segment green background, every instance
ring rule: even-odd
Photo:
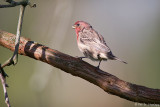
[[[78,20],[82,20],[91,24],[99,33],[103,35],[108,45],[116,56],[128,62],[128,65],[115,61],[102,61],[100,68],[103,70],[115,75],[121,79],[129,82],[153,88],[160,88],[159,80],[160,81],[160,29],[160,0],[80,0],[31,0],[31,3],[36,3],[38,7],[34,8],[26,7],[23,25],[22,35],[32,40],[73,56],[84,56],[80,52],[77,47],[75,31],[70,27]],[[123,99],[113,95],[108,94],[98,87],[80,78],[75,77],[49,65],[24,56],[19,55],[19,63],[15,66],[6,67],[5,70],[10,77],[6,79],[9,86],[8,91],[10,102],[13,107],[113,107],[111,106],[120,107],[134,107],[135,103]],[[19,6],[16,7],[0,9],[0,29],[10,32],[15,34],[18,18],[19,10]],[[2,63],[14,53],[0,46],[0,63]],[[0,107],[6,107],[1,83],[0,83]],[[98,62],[94,62],[88,59],[84,60],[97,67]],[[0,1],[1,4],[6,2]]]

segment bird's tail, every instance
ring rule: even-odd
[[[126,64],[128,63],[116,57],[114,57],[114,59],[124,63]]]
[[[126,64],[128,63],[124,61],[113,55],[111,51],[107,53],[107,57],[112,60],[117,60]]]

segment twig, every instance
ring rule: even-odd
[[[6,83],[6,76],[4,71],[3,68],[0,67],[0,77],[2,84],[5,98],[5,103],[6,103],[8,107],[11,107],[9,100],[9,99],[6,87],[8,87],[8,85]]]
[[[15,42],[15,49],[12,57],[7,60],[2,66],[0,64],[0,68],[1,70],[0,77],[2,82],[3,90],[4,88],[5,101],[8,107],[10,107],[9,99],[8,96],[6,88],[7,85],[5,81],[7,79],[5,77],[8,75],[4,72],[3,68],[6,66],[8,66],[12,64],[14,65],[17,64],[18,60],[18,56],[19,42],[21,33],[23,20],[24,12],[26,5],[21,5],[20,8],[19,20],[18,21],[17,30]],[[9,2],[13,3],[13,1],[11,0],[6,1],[8,2],[11,3]]]
[[[34,4],[32,4],[27,0],[23,0],[19,2],[16,2],[12,0],[7,0],[5,1],[11,4],[5,5],[1,5],[0,3],[0,8],[4,8],[13,7],[21,5],[25,6],[29,5],[32,9],[32,7],[36,7],[36,6],[35,2]]]
[[[19,45],[20,37],[22,29],[23,18],[25,9],[25,6],[21,5],[20,7],[20,11],[18,23],[17,28],[16,38],[15,45],[15,49],[14,53],[12,57],[14,61],[14,63],[15,65],[18,61],[18,53]]]
[[[1,67],[4,68],[6,66],[10,66],[12,63],[13,65],[17,64],[18,60],[18,56],[19,42],[20,37],[22,28],[23,19],[25,8],[25,6],[21,5],[20,8],[19,20],[18,21],[17,30],[15,44],[15,50],[12,57],[7,60]]]
[[[6,88],[8,85],[6,83],[6,76],[9,76],[4,72],[3,68],[6,66],[12,65],[13,63],[13,65],[17,64],[18,60],[18,56],[19,44],[20,38],[22,27],[23,19],[25,8],[28,4],[30,7],[33,7],[37,6],[34,4],[35,5],[31,6],[31,3],[27,0],[23,0],[19,2],[16,2],[12,0],[7,0],[5,1],[11,4],[7,5],[0,5],[0,8],[13,7],[20,5],[21,5],[20,8],[19,18],[17,27],[17,31],[15,40],[15,44],[13,56],[6,61],[2,66],[0,64],[0,79],[1,79],[4,92],[5,97],[5,101],[8,107],[10,107],[9,99],[8,96]]]
[[[16,2],[12,0],[9,0],[5,1],[11,4],[6,5],[1,5],[0,3],[0,8],[4,8],[13,7],[21,5],[25,6],[28,5],[28,0],[24,0],[17,2]]]
[[[65,72],[84,79],[98,86],[102,89],[108,93],[112,94],[131,101],[135,102],[151,104],[160,104],[160,89],[156,89],[148,88],[147,87],[134,84],[124,81],[115,76],[101,70],[99,70],[95,67],[91,65],[86,62],[74,57],[67,55],[56,50],[50,49],[50,48],[40,44],[32,42],[27,39],[23,37],[20,38],[19,54],[23,55],[42,61],[60,69]],[[15,35],[4,31],[0,31],[0,45],[1,45],[13,51],[14,51],[14,45]]]

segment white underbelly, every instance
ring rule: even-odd
[[[102,52],[96,49],[97,48],[92,48],[83,44],[78,44],[79,49],[83,54],[84,52],[84,55],[92,60],[101,60],[99,59],[107,60],[108,59],[105,53],[100,53]]]

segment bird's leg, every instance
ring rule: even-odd
[[[98,65],[97,67],[99,70],[100,64],[102,60],[100,60]]]

